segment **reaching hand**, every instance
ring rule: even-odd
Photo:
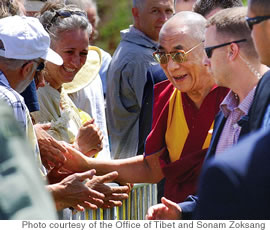
[[[75,173],[67,177],[57,184],[52,185],[48,185],[48,189],[51,191],[56,203],[57,211],[66,208],[71,207],[79,211],[84,211],[84,208],[97,209],[97,207],[101,207],[103,204],[103,199],[105,198],[104,194],[94,190],[82,182],[87,179],[90,179],[90,181],[95,173],[95,170],[90,170],[82,173]]]
[[[149,220],[178,220],[182,218],[182,211],[180,207],[174,202],[162,197],[161,201],[162,203],[155,205],[149,208],[147,213],[146,215],[146,219]]]
[[[49,130],[51,126],[50,124],[35,124],[34,126],[37,138],[40,151],[40,153],[43,165],[48,169],[50,169],[54,167],[59,167],[65,162],[66,158],[63,153],[67,152],[66,151],[65,144],[62,142],[58,141],[51,136],[47,133],[47,130]]]
[[[118,174],[116,171],[104,175],[102,176],[94,176],[92,180],[89,180],[86,184],[88,187],[93,189],[105,195],[105,198],[103,199],[104,203],[101,207],[102,208],[111,208],[115,206],[121,206],[122,202],[121,201],[128,198],[128,194],[130,190],[129,186],[126,185],[122,186],[111,186],[107,184],[103,184],[106,183],[111,182],[117,178]]]
[[[83,125],[79,130],[74,143],[75,148],[87,156],[91,156],[102,150],[103,146],[102,144],[103,136],[103,135],[100,129],[94,124],[94,120],[92,118],[92,120],[85,123]]]

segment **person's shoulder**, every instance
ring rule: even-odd
[[[223,153],[217,155],[209,161],[208,167],[212,167],[227,168],[229,167],[234,170],[239,172],[242,175],[246,174],[248,169],[250,169],[251,164],[257,164],[259,163],[253,160],[259,159],[260,155],[268,157],[268,147],[270,140],[270,130],[260,130],[250,134],[241,140],[235,145]],[[258,162],[263,163],[262,160]]]
[[[16,105],[18,108],[20,104],[22,106],[24,103],[23,97],[19,94],[13,89],[4,85],[0,85],[0,99],[4,100],[7,103],[12,106],[12,105],[16,104]]]

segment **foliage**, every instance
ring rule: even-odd
[[[97,0],[99,13],[101,20],[99,26],[99,36],[97,40],[96,45],[113,54],[113,53],[117,46],[120,40],[120,31],[124,29],[129,27],[132,23],[132,15],[131,11],[132,5],[132,0]]]

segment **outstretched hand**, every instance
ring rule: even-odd
[[[48,169],[54,168],[55,167],[59,167],[65,162],[66,158],[64,154],[67,151],[64,143],[55,139],[50,135],[46,131],[50,129],[51,125],[52,124],[48,123],[46,124],[36,124],[34,125],[35,131],[37,138],[40,151],[41,159],[44,166]]]
[[[91,188],[83,182],[87,179],[92,179],[95,173],[95,170],[90,170],[82,173],[75,173],[69,176],[64,179],[59,183],[47,186],[50,192],[51,191],[53,196],[55,200],[57,210],[59,210],[70,207],[79,211],[84,211],[85,208],[90,209],[96,209],[104,204],[103,200],[105,195]]]
[[[109,173],[102,176],[94,176],[92,180],[89,180],[86,184],[88,187],[93,189],[105,195],[105,196],[104,200],[103,198],[104,204],[102,204],[101,208],[111,208],[115,206],[121,206],[122,202],[121,201],[128,198],[128,194],[130,190],[129,186],[126,185],[122,186],[111,186],[107,184],[103,184],[106,183],[111,182],[115,180],[117,178],[118,174],[115,170],[114,172]]]
[[[162,203],[155,205],[149,208],[147,213],[146,215],[146,219],[149,220],[177,220],[182,219],[182,211],[178,204],[163,197],[162,197],[161,201]]]

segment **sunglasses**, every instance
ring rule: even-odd
[[[231,44],[234,43],[246,42],[248,40],[246,39],[242,39],[240,40],[234,41],[226,43],[224,43],[219,45],[207,47],[205,47],[205,51],[208,58],[211,58],[212,57],[212,53],[214,49],[226,46]]]
[[[40,72],[45,68],[45,64],[42,60],[42,62],[39,62],[35,60],[30,60],[32,61],[28,61],[23,64],[22,67],[23,68],[28,64],[31,62],[34,62],[38,64],[36,68],[36,72]]]
[[[36,72],[41,72],[45,67],[45,63],[43,61],[39,63],[37,61],[33,61],[35,62],[39,65],[36,67]]]
[[[48,29],[54,24],[58,17],[63,18],[71,17],[72,15],[76,15],[84,17],[87,19],[87,18],[86,14],[82,11],[73,11],[63,10],[59,10],[55,12],[55,14],[51,20],[50,24],[47,26],[47,30]]]
[[[255,17],[251,17],[253,18],[246,17],[246,21],[250,29],[251,30],[252,30],[254,25],[257,24],[258,24],[266,20],[270,19],[270,16],[259,16]]]
[[[189,53],[203,43],[205,41],[202,41],[187,51],[181,50],[180,50],[173,52],[167,53],[159,51],[157,51],[153,53],[153,58],[154,56],[155,60],[161,64],[168,64],[170,55],[172,59],[172,60],[177,63],[182,63],[186,61],[187,61],[187,54]]]
[[[45,63],[43,61],[41,62],[40,63],[34,60],[34,62],[36,62],[38,64],[36,68],[36,73],[35,71],[34,80],[37,87],[39,80],[39,75],[41,71],[45,68]]]

